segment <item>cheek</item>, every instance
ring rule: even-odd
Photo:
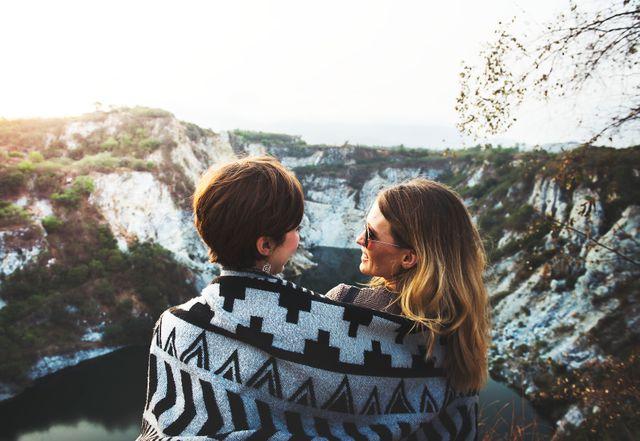
[[[394,271],[393,270],[394,260],[392,256],[386,253],[382,252],[380,253],[370,253],[368,263],[371,269],[378,275],[383,276],[387,276],[391,275]]]
[[[295,251],[298,247],[300,239],[299,236],[300,235],[296,232],[292,232],[292,238],[291,236],[289,241],[290,243],[289,250],[291,251]]]

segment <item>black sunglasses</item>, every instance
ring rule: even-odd
[[[401,246],[393,243],[382,241],[374,239],[371,239],[371,233],[368,224],[365,224],[365,228],[364,245],[365,248],[368,248],[369,242],[376,242],[378,243],[385,244],[399,248],[405,248]]]

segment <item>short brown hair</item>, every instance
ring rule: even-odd
[[[304,205],[303,191],[298,179],[275,158],[264,156],[243,158],[210,170],[202,176],[196,188],[193,199],[194,222],[199,234],[209,249],[210,261],[231,267],[244,268],[253,266],[261,257],[256,248],[256,242],[259,237],[266,236],[272,238],[278,245],[282,243],[287,232],[296,228],[302,220]]]

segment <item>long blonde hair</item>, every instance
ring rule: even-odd
[[[414,321],[422,330],[426,336],[427,355],[431,354],[435,343],[440,336],[446,338],[447,346],[446,366],[449,378],[455,390],[464,392],[481,390],[487,379],[487,354],[489,343],[490,322],[488,297],[483,282],[483,274],[486,264],[486,257],[480,236],[460,196],[447,186],[430,180],[419,178],[386,189],[378,195],[377,200],[380,211],[390,224],[395,241],[409,245],[417,254],[417,264],[409,270],[401,271],[392,281],[376,277],[369,283],[373,286],[393,285],[398,294],[397,300],[404,316]]]

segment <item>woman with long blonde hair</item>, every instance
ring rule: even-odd
[[[419,178],[389,188],[379,193],[367,217],[364,229],[357,239],[362,251],[360,266],[361,273],[372,277],[368,288],[359,289],[342,284],[327,292],[327,298],[356,304],[402,316],[412,320],[425,336],[427,357],[431,354],[438,339],[445,342],[445,367],[451,386],[459,393],[477,393],[485,384],[487,377],[487,356],[490,326],[488,299],[483,280],[486,258],[479,234],[460,196],[447,186],[430,180]]]

